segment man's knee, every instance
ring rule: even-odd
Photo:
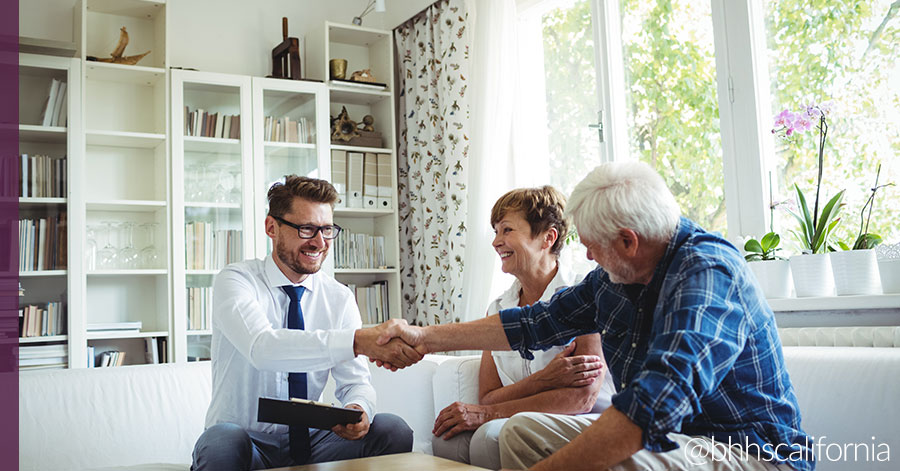
[[[523,440],[527,440],[526,435],[532,434],[536,426],[541,425],[537,418],[541,413],[527,412],[522,412],[514,415],[506,421],[499,433],[499,440],[501,444],[511,441],[516,442],[520,442]]]
[[[370,439],[374,440],[382,444],[382,454],[389,454],[411,452],[413,443],[413,431],[403,419],[393,414],[385,413],[380,413],[375,415],[368,434]]]
[[[235,424],[229,423],[220,423],[205,430],[198,440],[194,449],[192,471],[235,469],[250,469],[252,457],[252,441],[247,431]]]

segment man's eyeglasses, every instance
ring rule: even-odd
[[[315,238],[318,233],[321,232],[324,239],[328,239],[331,240],[337,238],[342,229],[339,225],[328,225],[322,226],[307,224],[298,225],[285,220],[283,218],[273,216],[274,219],[290,227],[297,229],[299,238],[310,239]]]

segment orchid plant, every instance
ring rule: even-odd
[[[776,116],[772,133],[789,140],[814,128],[818,130],[818,170],[816,192],[813,209],[810,213],[805,196],[798,185],[794,184],[799,210],[790,212],[800,224],[800,231],[791,231],[800,243],[804,253],[822,253],[831,249],[827,242],[830,235],[840,220],[837,216],[842,206],[843,190],[830,199],[824,206],[821,212],[819,211],[821,186],[824,166],[824,148],[828,132],[828,124],[827,115],[830,114],[831,106],[828,102],[819,104],[809,104],[796,113],[786,109]]]
[[[862,250],[871,249],[882,243],[882,236],[869,232],[869,224],[876,194],[879,189],[889,186],[893,186],[893,183],[879,185],[879,181],[881,169],[880,162],[876,171],[875,184],[870,190],[870,194],[860,213],[860,226],[858,235],[852,247],[848,246],[843,242],[837,242],[843,250]],[[868,208],[868,214],[865,213]]]

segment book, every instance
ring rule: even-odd
[[[376,205],[378,188],[378,164],[376,154],[372,153],[365,153],[364,158],[363,198],[363,207],[369,209],[376,209]]]
[[[66,82],[60,82],[57,89],[57,94],[51,122],[51,126],[60,126],[64,108],[66,108],[65,104],[66,100],[66,92],[67,86]]]
[[[296,398],[289,400],[283,400],[260,397],[258,403],[258,422],[265,422],[308,427],[329,430],[336,425],[342,425],[360,422],[362,415],[362,410],[339,407],[319,402]]]
[[[53,111],[55,110],[58,90],[61,82],[56,79],[52,79],[48,93],[48,97],[44,107],[41,126],[52,126]]]
[[[377,207],[383,209],[393,209],[393,182],[391,168],[391,154],[377,154]]]
[[[338,200],[334,206],[343,208],[347,206],[347,151],[332,150],[332,165],[331,169],[332,175],[331,182],[338,194]]]
[[[364,168],[364,154],[357,152],[347,152],[348,169],[347,174],[348,185],[347,194],[347,207],[354,208],[363,208],[363,190]]]

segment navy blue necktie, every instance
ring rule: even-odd
[[[291,456],[297,465],[304,464],[309,459],[311,451],[309,429],[305,427],[290,426],[289,439]],[[283,286],[284,290],[291,300],[288,311],[288,329],[304,330],[304,324],[300,300],[305,290],[304,286]],[[289,390],[289,397],[307,399],[307,373],[295,373],[291,372],[288,376]]]

